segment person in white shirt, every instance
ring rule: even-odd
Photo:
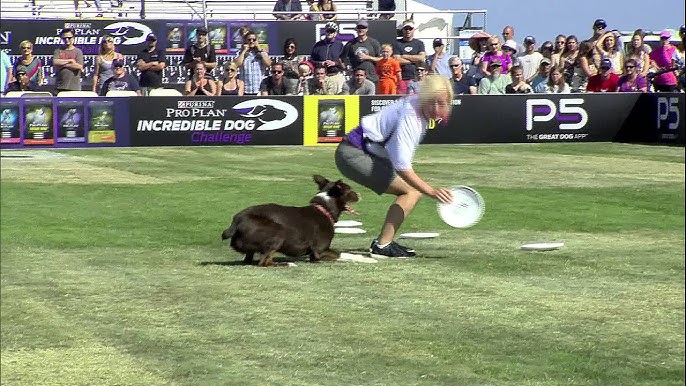
[[[526,36],[524,39],[524,51],[519,58],[519,65],[522,67],[524,80],[529,83],[536,77],[543,55],[536,50],[536,39],[532,36]]]
[[[393,241],[398,230],[424,194],[443,203],[452,201],[452,194],[449,189],[432,187],[413,171],[412,163],[414,155],[428,128],[429,121],[445,122],[449,119],[452,108],[453,90],[449,80],[439,75],[429,75],[424,79],[420,93],[403,98],[375,113],[362,117],[359,126],[347,134],[336,150],[335,159],[337,167],[344,176],[371,189],[380,195],[385,193],[397,196],[394,202],[389,208],[378,238],[372,241],[370,248],[371,256],[403,258],[414,257],[415,251]]]

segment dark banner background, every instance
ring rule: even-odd
[[[163,81],[173,87],[181,85],[186,80],[185,71],[180,64],[183,58],[184,49],[196,40],[195,29],[202,25],[198,22],[171,20],[131,20],[127,21],[111,20],[72,20],[68,21],[52,20],[3,20],[0,35],[0,49],[9,50],[13,64],[20,55],[19,45],[24,39],[34,43],[34,54],[40,58],[44,65],[43,69],[46,86],[54,84],[51,64],[54,51],[61,43],[59,36],[61,30],[66,27],[73,27],[76,31],[74,44],[84,52],[83,90],[91,89],[95,63],[94,58],[99,52],[101,38],[106,34],[114,37],[116,50],[126,56],[129,71],[137,73],[135,63],[136,55],[145,48],[145,38],[150,33],[154,33],[158,38],[158,47],[166,49],[167,63]],[[232,21],[215,21],[208,23],[209,40],[217,52],[218,68],[212,73],[215,77],[221,75],[221,66],[225,61],[233,59],[240,46],[236,39],[240,28],[246,26],[255,31],[262,46],[268,49],[270,56],[279,56],[283,54],[283,44],[286,38],[291,37],[295,38],[299,55],[309,55],[314,44],[323,34],[324,23],[311,21],[280,22],[276,21]],[[393,42],[397,35],[394,21],[374,20],[369,22],[369,34],[381,42]],[[346,41],[355,37],[355,21],[339,23],[339,40]]]

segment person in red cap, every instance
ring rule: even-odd
[[[659,46],[652,50],[649,56],[650,60],[650,67],[654,70],[653,85],[655,91],[662,92],[675,92],[677,89],[677,78],[675,73],[676,63],[674,56],[677,48],[670,44],[671,33],[665,29],[660,35],[660,42]]]

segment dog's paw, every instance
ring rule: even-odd
[[[352,262],[367,263],[376,263],[379,262],[375,259],[356,254],[346,253],[345,252],[340,254],[338,261]]]

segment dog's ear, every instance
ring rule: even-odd
[[[320,190],[329,183],[329,180],[324,177],[320,175],[313,175],[313,179],[314,181],[318,186],[318,187]]]

